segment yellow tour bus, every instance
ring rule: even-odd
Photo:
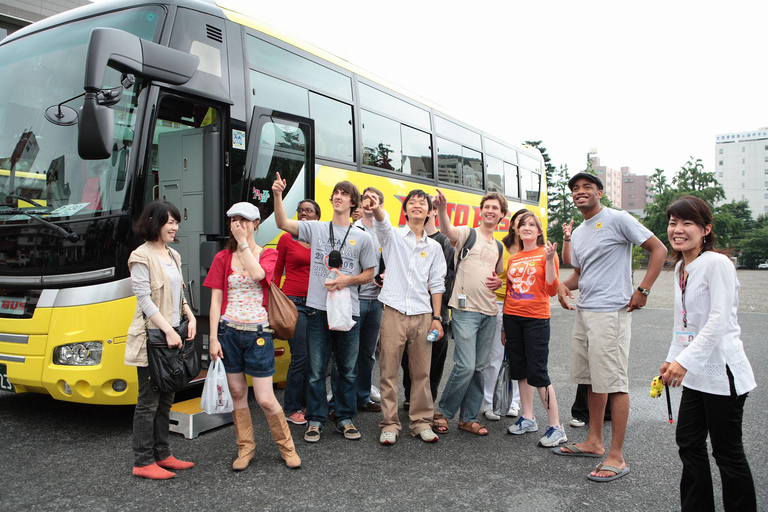
[[[97,404],[132,404],[137,398],[136,370],[123,364],[127,330],[135,308],[127,262],[130,252],[142,242],[132,232],[132,224],[149,201],[162,197],[176,204],[183,216],[175,247],[181,253],[183,278],[190,305],[199,319],[198,352],[206,358],[210,293],[201,285],[214,258],[228,236],[224,211],[235,201],[250,201],[260,208],[262,220],[257,237],[261,244],[274,245],[281,234],[273,222],[271,186],[277,172],[288,181],[285,204],[290,212],[306,197],[327,205],[334,183],[344,180],[382,190],[392,221],[404,225],[400,200],[414,187],[433,193],[438,186],[447,194],[452,221],[457,225],[479,225],[478,199],[488,191],[499,191],[508,198],[511,210],[527,207],[546,221],[547,209],[543,162],[537,150],[514,146],[461,122],[339,58],[284,35],[219,2],[190,0],[116,1],[85,6],[38,22],[8,36],[0,45],[0,390],[49,394],[59,400]],[[290,355],[286,341],[276,341],[276,382],[284,380]],[[509,216],[499,225],[499,237],[508,229]],[[331,208],[324,208],[323,220],[330,219]]]

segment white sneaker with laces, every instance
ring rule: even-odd
[[[484,415],[486,419],[494,421],[500,420],[501,418],[499,415],[495,414],[493,410],[491,409],[487,409],[484,411]]]
[[[435,442],[439,440],[439,438],[430,428],[426,428],[419,433],[419,436],[423,442],[430,443]]]
[[[370,396],[370,400],[375,402],[380,403],[381,399],[380,389],[372,385],[371,387]]]
[[[510,404],[510,407],[506,415],[509,417],[518,417],[520,413],[519,410],[520,409],[519,404],[518,404],[514,402]]]
[[[379,441],[381,445],[394,445],[397,440],[397,433],[390,431],[382,431]]]

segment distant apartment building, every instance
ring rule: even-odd
[[[0,40],[19,29],[50,16],[84,5],[92,3],[88,0],[13,0],[9,2],[0,2]]]
[[[622,190],[621,209],[625,210],[639,217],[644,217],[644,210],[647,204],[653,202],[654,198],[650,176],[644,175],[634,175],[629,167],[621,167],[622,179]]]
[[[600,165],[600,159],[596,156],[590,156],[592,167],[604,185],[604,194],[612,203],[617,208],[621,208],[622,190],[622,178],[621,171],[605,166]]]
[[[754,217],[768,212],[768,127],[764,127],[757,130],[717,135],[715,151],[715,177],[723,187],[726,198],[724,202],[747,200]]]

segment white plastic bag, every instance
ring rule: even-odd
[[[212,362],[208,369],[201,398],[201,408],[208,414],[223,414],[232,412],[234,408],[232,398],[228,386],[225,368],[223,363],[220,358]]]
[[[352,305],[351,292],[347,287],[340,290],[330,290],[327,294],[327,314],[329,329],[336,331],[350,331],[356,322],[352,318]]]

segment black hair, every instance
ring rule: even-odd
[[[299,206],[300,208],[301,204],[309,202],[313,207],[314,209],[318,219],[321,217],[321,208],[319,204],[315,201],[312,199],[308,199],[308,198],[299,202]]]
[[[667,209],[666,214],[668,222],[673,215],[676,219],[692,221],[703,228],[713,225],[713,215],[710,206],[702,199],[698,197],[690,195],[686,195],[673,202]],[[713,250],[715,245],[715,236],[713,230],[710,233],[704,236],[703,241],[702,252]],[[683,254],[672,249],[672,259],[675,263],[683,259]]]
[[[159,238],[161,228],[168,222],[169,216],[181,223],[181,215],[177,207],[172,203],[165,200],[157,199],[147,204],[135,224],[133,229],[135,233],[146,241],[155,241]]]
[[[416,197],[425,198],[427,202],[427,214],[432,210],[432,203],[431,196],[424,191],[420,189],[414,189],[409,192],[403,201],[402,206],[403,212],[405,216],[406,220],[409,220],[406,211],[406,206],[408,202],[411,198]],[[424,222],[426,225],[427,218],[426,216]]]

